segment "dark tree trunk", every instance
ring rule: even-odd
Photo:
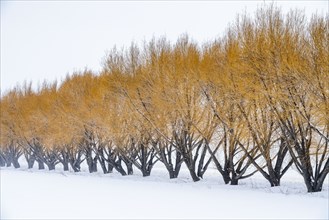
[[[32,154],[34,153],[28,150],[25,150],[24,153],[25,158],[28,164],[28,169],[34,168],[33,167],[35,160],[35,156]]]
[[[209,165],[211,161],[211,157],[208,159],[206,163],[205,162],[205,157],[207,152],[207,148],[204,144],[202,147],[203,148],[202,151],[201,156],[199,161],[198,166],[197,176],[201,178],[203,178],[204,173],[205,173],[208,168]]]
[[[181,165],[178,166],[180,167],[176,167],[175,171],[174,169],[174,174],[173,178],[177,178],[179,174]]]
[[[40,160],[38,159],[36,160],[38,164],[38,169],[41,170],[45,169],[44,163]]]
[[[70,154],[69,156],[70,147],[68,145],[64,145],[63,147],[62,145],[62,150],[61,148],[57,154],[55,154],[58,161],[63,165],[63,169],[64,171],[68,171],[69,170]]]
[[[5,148],[3,152],[2,151],[0,156],[5,162],[7,167],[9,167],[13,164],[15,168],[19,168],[20,166],[18,160],[22,154],[22,152],[21,148],[14,144],[11,144]]]
[[[154,146],[157,150],[159,159],[165,166],[168,172],[170,180],[171,179],[177,178],[181,167],[181,165],[183,162],[180,152],[174,149],[172,144],[165,141],[164,142],[160,141],[159,143]],[[173,164],[173,152],[175,152],[176,156],[175,160],[175,164]]]
[[[177,178],[180,170],[181,165],[180,164],[174,168],[172,164],[169,164],[167,168],[169,174],[169,178],[172,179]]]
[[[230,184],[231,185],[238,185],[238,180],[240,179],[236,178],[232,178]]]
[[[6,165],[6,167],[11,167],[12,163],[11,161],[7,160]]]
[[[141,168],[140,166],[142,173],[143,177],[149,176],[150,174],[150,172],[152,165],[149,166],[148,161],[147,163],[148,158],[147,153],[148,155],[148,149],[143,143],[140,148],[141,148],[140,158],[141,162]],[[151,163],[152,163],[152,157],[151,159]]]
[[[133,165],[132,160],[135,158],[131,157],[133,158],[128,158],[128,156],[123,152],[121,150],[118,156],[120,163],[121,166],[121,161],[123,161],[126,166],[127,170],[127,173],[125,172],[126,174],[131,175],[133,175]],[[122,166],[121,167],[122,169]]]
[[[122,176],[126,176],[127,174],[127,173],[122,166],[122,161],[121,157],[118,157],[116,156],[112,158],[111,159],[109,163],[109,167],[112,168],[111,170],[113,170],[113,167],[116,171],[118,171]]]
[[[18,158],[13,158],[13,164],[15,168],[20,168],[20,165],[18,161]]]
[[[69,160],[69,164],[70,164],[74,172],[80,172],[81,168],[81,164],[84,160],[85,159],[81,159],[82,155],[82,153],[80,149],[76,150],[71,148],[70,150],[69,148],[68,155],[69,159],[67,160]]]
[[[58,159],[57,154],[58,156],[58,151],[54,149],[45,149],[43,152],[43,157],[42,159],[46,165],[47,165],[49,170],[55,170],[55,166],[60,162]]]
[[[222,176],[224,183],[226,184],[230,183],[231,179],[230,177],[230,173],[228,167],[228,162],[227,162],[222,166],[219,161],[219,160],[215,155],[215,154],[219,148],[220,142],[219,144],[213,152],[211,148],[210,148],[208,143],[206,143],[206,146],[214,163],[216,167],[216,168]],[[227,161],[226,157],[225,158]]]
[[[119,152],[115,149],[111,143],[108,144],[103,146],[99,146],[99,148],[97,149],[99,161],[103,170],[104,173],[112,173],[114,169],[124,176],[128,173],[123,169],[122,164],[122,159],[127,165],[128,161],[126,159],[121,156]],[[132,167],[129,167],[129,163],[126,168],[129,169],[130,174],[132,174]],[[107,166],[106,168],[106,164],[107,162]]]
[[[222,176],[225,184],[226,184],[230,183],[231,179],[229,175],[229,173],[224,172],[224,174]]]
[[[175,167],[173,168],[174,172],[174,178],[177,178],[179,174],[181,167],[182,162],[183,164],[183,159],[181,153],[178,151],[176,151]]]
[[[280,176],[277,176],[274,170],[271,167],[267,169],[269,169],[269,180],[271,187],[278,186],[280,186]]]
[[[88,169],[90,173],[97,172],[97,159],[98,161],[97,155],[94,159],[92,156],[91,151],[90,154],[86,154],[86,158],[88,167]]]
[[[115,166],[114,166],[117,171],[123,176],[126,176],[127,174],[125,170],[123,169],[121,161],[122,161],[119,157],[118,161],[115,162]]]
[[[133,163],[129,162],[125,163],[127,167],[128,176],[129,175],[133,175]]]
[[[6,167],[11,167],[13,162],[13,155],[11,151],[11,148],[8,147],[7,151],[4,153],[5,163],[6,161]]]
[[[195,170],[195,166],[194,161],[193,162],[190,158],[184,157],[184,162],[186,165],[189,171],[191,177],[194,182],[196,182],[200,180],[200,179],[197,175]]]
[[[293,163],[292,159],[287,165],[284,166],[284,160],[286,157],[288,153],[288,148],[286,142],[283,137],[280,140],[280,145],[279,150],[277,154],[277,158],[273,169],[272,163],[275,162],[270,159],[271,158],[266,159],[267,162],[268,178],[267,178],[271,185],[271,187],[280,186],[280,181],[282,177]]]
[[[169,164],[169,167],[166,169],[168,170],[170,179],[173,179],[178,177],[180,170],[181,166],[181,162],[177,162],[181,159],[177,159],[176,157],[176,165],[174,168],[172,164]]]
[[[108,169],[107,167],[108,173],[113,173],[114,166],[109,163],[108,164]]]
[[[66,161],[62,163],[63,165],[63,170],[65,171],[69,171],[69,165],[67,161]]]
[[[88,168],[90,173],[97,172],[97,158],[91,159],[93,158],[89,158],[88,160],[87,158],[88,164]]]
[[[35,159],[30,157],[31,158],[27,159],[28,167],[28,169],[32,169],[34,165],[35,161]]]
[[[4,167],[6,165],[5,160],[4,162],[1,158],[0,161],[0,167]]]
[[[172,179],[176,178],[175,173],[173,169],[172,165],[168,168],[167,169],[169,174],[169,178]]]
[[[46,165],[48,166],[49,172],[51,170],[55,170],[55,164],[53,163],[47,163]]]
[[[44,150],[42,146],[37,139],[33,140],[33,143],[29,144],[30,147],[30,151],[26,152],[27,154],[26,158],[29,160],[31,160],[35,159],[35,160],[38,164],[38,169],[41,170],[45,169],[45,165],[44,165],[46,162],[45,156],[46,157]]]
[[[195,183],[196,182],[200,180],[201,179],[197,176],[194,168],[188,168],[189,171],[192,179]]]
[[[195,168],[195,162],[198,156],[198,152],[200,147],[201,147],[200,142],[199,144],[192,144],[193,141],[191,135],[189,135],[187,131],[183,130],[181,134],[174,132],[174,137],[176,145],[176,150],[180,152],[183,158],[183,160],[185,164],[189,171],[191,177],[194,182],[196,182],[200,180],[200,179],[197,175]],[[193,147],[197,145],[199,145],[198,146],[195,154],[193,158]]]
[[[150,171],[148,170],[143,170],[142,173],[143,177],[151,176],[150,175]]]
[[[93,164],[92,168],[92,172],[97,172],[98,170],[97,166],[97,162],[95,161]]]
[[[109,173],[109,172],[105,163],[106,163],[104,159],[103,158],[99,158],[99,162],[103,172],[105,174]]]
[[[133,139],[132,139],[130,145],[131,143],[131,151],[129,154],[125,155],[125,162],[131,163],[131,165],[135,165],[137,169],[138,169],[142,172],[142,176],[145,177],[150,176],[151,172],[152,169],[154,165],[158,160],[159,159],[155,159],[155,158],[157,154],[156,147],[157,149],[157,142],[155,141],[147,140],[143,143],[135,143]]]
[[[0,167],[2,167],[6,166],[6,161],[2,152],[0,152]]]
[[[70,162],[70,164],[74,172],[80,172],[81,168],[80,169],[80,164],[78,163]]]
[[[195,165],[193,161],[192,161],[188,158],[184,158],[184,162],[186,165],[189,171],[191,177],[194,182],[196,182],[200,180],[200,179],[197,175],[195,169]]]
[[[307,172],[304,172],[302,175],[308,192],[318,192],[322,191],[322,188],[324,180],[326,175],[324,175],[317,179],[317,181],[312,181],[310,175],[309,176]]]
[[[97,172],[97,161],[99,160],[99,156],[98,147],[99,147],[96,142],[93,132],[89,130],[85,127],[85,137],[81,144],[82,147],[84,152],[88,167],[88,169],[90,173]]]

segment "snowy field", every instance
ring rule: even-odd
[[[135,169],[135,174],[131,176],[121,176],[117,173],[107,174],[98,173],[90,174],[85,169],[79,173],[61,171],[61,167],[56,167],[57,171],[40,171],[36,169],[28,170],[23,164],[21,169],[7,168],[1,168],[1,219],[134,219],[262,219],[328,219],[329,215],[328,210],[328,177],[322,192],[316,193],[307,193],[301,178],[293,169],[282,178],[282,186],[271,188],[266,180],[258,175],[241,181],[238,186],[225,185],[217,171],[211,168],[206,173],[204,179],[195,183],[191,181],[186,170],[181,171],[179,178],[170,181],[166,172],[160,165],[153,170],[150,177],[142,177],[139,171]]]

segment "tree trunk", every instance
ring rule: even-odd
[[[160,148],[158,154],[160,158],[160,160],[165,166],[169,174],[169,177],[170,179],[177,178],[177,177],[179,173],[182,161],[182,158],[180,153],[176,150],[175,149],[176,155],[175,164],[172,163],[172,147],[170,146],[168,147],[166,147]]]
[[[55,170],[55,164],[53,163],[47,163],[47,164],[49,171],[51,170]]]
[[[32,169],[34,165],[35,161],[33,158],[33,160],[31,159],[27,161],[28,163],[28,169]]]
[[[207,152],[207,148],[208,147],[204,146],[203,147],[200,159],[198,163],[198,167],[197,176],[201,178],[203,178],[204,173],[205,173],[208,168],[209,163],[210,165],[211,159],[208,159],[206,163],[205,162],[205,157]]]
[[[318,192],[322,191],[322,189],[323,181],[322,183],[318,182],[318,185],[317,183],[315,187],[312,188],[314,189],[313,192]]]
[[[128,175],[133,175],[133,164],[130,162],[128,162],[126,163]]]
[[[104,159],[100,159],[99,162],[103,171],[104,175],[105,174],[109,173],[105,163],[105,160]]]
[[[0,167],[2,167],[6,166],[6,162],[1,152],[0,153]]]
[[[194,182],[196,182],[200,180],[200,179],[197,175],[195,169],[195,165],[192,159],[193,158],[186,158],[189,156],[187,155],[185,156],[184,157],[184,161],[189,171],[191,177]]]
[[[20,168],[20,165],[18,161],[18,158],[14,158],[13,160],[13,164],[15,168]]]
[[[166,169],[168,170],[170,179],[172,179],[176,178],[175,175],[175,171],[174,173],[173,169]]]
[[[144,169],[143,168],[142,173],[143,177],[151,176],[150,175],[150,170]]]
[[[98,171],[97,166],[97,158],[94,158],[92,162],[91,167],[92,172],[97,172]]]
[[[193,181],[196,182],[200,180],[200,179],[196,174],[195,170],[194,169],[190,169],[189,167],[189,171]]]
[[[180,170],[181,165],[180,164],[174,168],[172,164],[168,164],[166,167],[168,171],[170,179],[172,179],[177,178]]]
[[[108,169],[107,167],[108,173],[113,173],[113,169],[115,167],[109,163],[108,164]]]
[[[96,156],[93,160],[92,156],[88,155],[86,156],[88,156],[87,159],[88,168],[90,173],[97,172],[97,158]]]
[[[224,169],[221,173],[225,184],[227,184],[231,182],[231,177],[230,179],[229,171],[225,169],[225,171]]]
[[[81,155],[82,155],[81,151],[77,151],[79,152],[70,152],[69,155],[69,159],[68,159],[71,166],[75,173],[76,172],[80,172],[81,168],[80,165],[84,160],[81,159]]]
[[[69,169],[69,165],[67,161],[62,163],[63,165],[63,167],[64,171],[68,171]]]
[[[92,173],[97,172],[97,161],[95,161],[91,159],[91,160],[88,165],[89,171],[89,173]]]
[[[6,167],[11,167],[11,163],[12,165],[11,161],[7,161],[6,163]]]
[[[191,164],[190,161],[192,160],[186,159],[184,159],[184,161],[189,171],[191,177],[194,182],[196,182],[200,180],[200,179],[197,175],[195,171],[195,166],[192,161]]]
[[[70,163],[72,168],[74,172],[80,172],[80,168],[81,170],[80,165],[81,164],[76,163]]]
[[[238,185],[238,180],[240,180],[236,178],[232,178],[230,184],[231,185]]]
[[[270,181],[271,187],[280,186],[280,179],[276,178],[270,178],[269,183]]]
[[[126,176],[128,174],[126,172],[123,168],[121,164],[120,162],[120,164],[118,163],[115,167],[115,168],[122,176]]]
[[[177,166],[174,171],[174,178],[177,178],[179,174],[180,170],[180,166],[181,168],[180,164],[178,168]]]
[[[45,169],[44,163],[42,161],[38,160],[37,159],[38,165],[38,169],[41,170]]]

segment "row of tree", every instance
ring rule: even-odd
[[[273,5],[258,10],[253,16],[240,15],[221,38],[200,46],[184,35],[174,45],[164,38],[151,40],[140,47],[133,43],[127,50],[112,49],[105,57],[102,73],[96,74],[88,70],[68,76],[60,85],[56,83],[45,83],[35,92],[29,83],[12,89],[1,97],[1,123],[0,166],[19,166],[18,159],[24,155],[30,169],[36,163],[42,170],[46,165],[51,171],[60,162],[65,170],[80,171],[81,164],[86,161],[90,172],[95,172],[100,167],[105,174],[115,170],[123,175],[130,175],[135,167],[145,176],[149,176],[155,163],[162,162],[171,178],[176,178],[184,162],[194,182],[200,180],[212,162],[226,183],[237,185],[239,180],[252,176],[256,172],[260,172],[271,186],[278,186],[282,177],[293,164],[304,179],[308,192],[321,191],[329,169],[329,18],[315,15],[307,21],[303,12],[294,11],[284,14]]]

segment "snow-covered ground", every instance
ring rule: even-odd
[[[289,171],[282,179],[282,186],[270,188],[268,183],[259,174],[241,181],[238,186],[225,185],[217,171],[211,168],[206,173],[204,179],[195,183],[191,181],[186,170],[182,170],[178,179],[170,180],[165,170],[160,166],[154,168],[150,177],[142,177],[139,171],[135,169],[135,174],[131,176],[121,176],[117,173],[107,174],[98,173],[90,174],[85,171],[78,173],[60,171],[60,167],[55,171],[40,171],[35,168],[30,170],[23,165],[21,169],[7,168],[1,168],[1,219],[112,219],[158,219],[177,219],[181,218],[190,219],[329,219],[328,209],[329,185],[327,181],[322,192],[316,193],[307,193],[301,178],[294,170]]]

